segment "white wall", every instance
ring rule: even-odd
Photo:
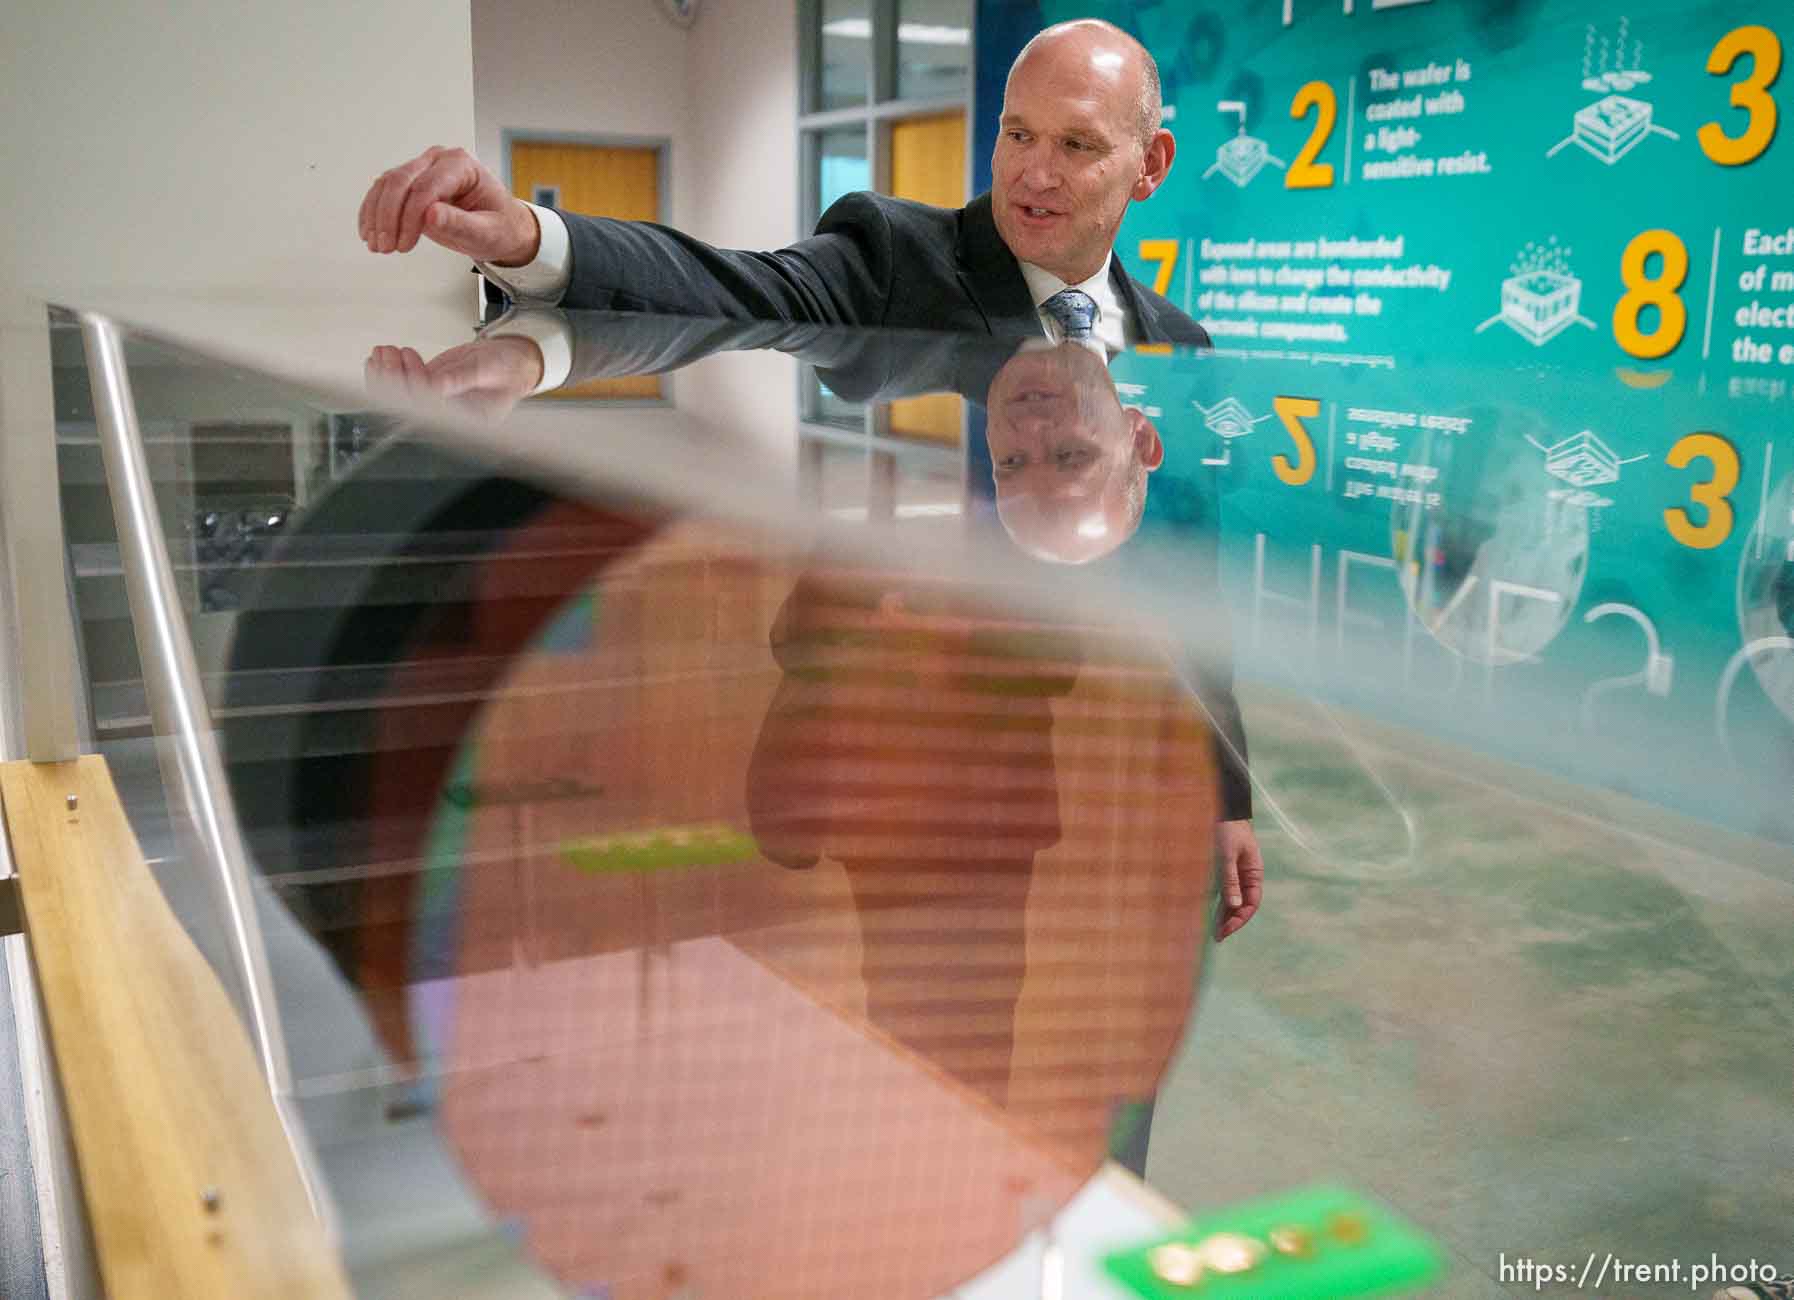
[[[797,136],[795,124],[798,107],[797,27],[794,0],[711,0],[688,38],[687,71],[693,91],[689,114],[697,194],[688,229],[710,242],[739,247],[777,247],[799,237]],[[788,465],[795,487],[798,409],[796,367],[756,365],[746,357],[719,357],[681,391],[680,402],[690,411],[719,425],[732,421]]]
[[[672,157],[667,220],[701,238],[726,247],[774,248],[797,238],[797,57],[795,0],[707,0],[694,27],[682,30],[664,16],[655,0],[472,0],[476,153],[496,170],[501,166],[501,134],[508,129],[666,138]],[[673,386],[679,408],[753,438],[773,454],[794,459],[797,415],[795,369],[781,368],[791,382],[767,382],[765,366],[723,357],[680,374]]]
[[[0,256],[0,282],[70,297],[82,290],[227,290],[234,294],[341,286],[413,298],[453,293],[464,301],[464,264],[444,253],[373,263],[354,237],[359,198],[378,171],[434,142],[467,138],[473,126],[469,17],[465,8],[435,0],[308,0],[304,3],[245,3],[241,0],[167,0],[152,5],[105,0],[27,0],[8,5],[0,59],[0,188],[7,220]]]
[[[798,229],[798,163],[795,122],[798,110],[797,27],[794,0],[711,0],[689,35],[686,68],[692,92],[689,108],[691,147],[698,187],[689,229],[703,239],[740,247],[774,247],[807,233]]]
[[[508,129],[669,138],[672,146],[671,204],[674,214],[684,211],[690,198],[686,191],[687,111],[686,34],[663,16],[654,0],[472,0],[475,153],[496,171],[501,167],[501,131]]]
[[[0,210],[0,520],[7,574],[21,581],[14,609],[0,608],[0,632],[13,647],[32,629],[22,652],[34,683],[22,725],[36,755],[69,728],[39,708],[75,659],[56,623],[66,621],[48,344],[41,300],[129,309],[130,317],[229,346],[260,360],[358,381],[370,342],[438,338],[473,315],[466,262],[434,247],[406,258],[373,258],[355,237],[358,204],[376,173],[433,142],[469,138],[473,127],[470,21],[466,8],[436,0],[309,0],[297,4],[227,0],[27,0],[7,5],[0,40]],[[359,324],[331,328],[321,306]],[[339,305],[349,299],[360,308],[351,319]]]

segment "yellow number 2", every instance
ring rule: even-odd
[[[1634,237],[1622,254],[1621,277],[1627,291],[1617,303],[1613,315],[1613,335],[1623,350],[1637,358],[1653,359],[1665,356],[1680,343],[1686,330],[1687,311],[1677,293],[1689,271],[1689,255],[1683,242],[1669,230],[1647,230]],[[1648,334],[1640,328],[1640,315],[1645,306],[1656,306],[1659,315],[1655,326]],[[1647,262],[1654,254],[1662,258],[1659,273],[1653,277],[1646,276]]]
[[[1714,472],[1710,479],[1690,485],[1689,499],[1704,510],[1705,519],[1698,525],[1692,523],[1687,510],[1681,507],[1666,508],[1663,513],[1667,530],[1682,545],[1696,549],[1709,549],[1719,546],[1730,536],[1734,522],[1734,512],[1727,495],[1737,486],[1740,476],[1740,459],[1737,450],[1724,438],[1714,433],[1696,432],[1685,436],[1675,443],[1667,455],[1667,462],[1671,468],[1684,469],[1695,459],[1704,458],[1712,464]]]
[[[1761,25],[1745,25],[1734,29],[1721,38],[1708,57],[1706,69],[1712,75],[1726,75],[1742,55],[1749,54],[1755,63],[1749,76],[1731,85],[1730,104],[1748,111],[1749,122],[1742,136],[1728,136],[1717,122],[1710,122],[1699,128],[1698,137],[1702,149],[1711,160],[1720,165],[1735,166],[1749,163],[1761,155],[1772,141],[1777,127],[1778,113],[1776,101],[1767,93],[1779,74],[1782,57],[1781,43],[1773,31]]]
[[[1139,255],[1143,261],[1159,263],[1153,284],[1153,292],[1162,296],[1168,291],[1181,246],[1176,239],[1140,240]]]
[[[1318,164],[1314,161],[1327,143],[1337,117],[1337,101],[1335,92],[1329,83],[1317,80],[1304,84],[1297,92],[1290,107],[1290,118],[1299,120],[1313,107],[1316,111],[1316,120],[1308,139],[1285,174],[1285,187],[1291,189],[1326,188],[1334,184],[1334,170],[1332,164]]]
[[[1272,457],[1272,470],[1282,482],[1291,486],[1300,486],[1310,481],[1316,468],[1315,447],[1301,419],[1318,417],[1321,405],[1318,399],[1278,396],[1273,398],[1273,407],[1295,445],[1297,452],[1296,462],[1292,465],[1288,458],[1280,453]]]

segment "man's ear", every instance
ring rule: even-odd
[[[1129,407],[1126,412],[1133,438],[1136,457],[1148,472],[1154,471],[1163,464],[1164,452],[1162,440],[1156,428],[1140,409]]]
[[[1161,127],[1154,134],[1145,151],[1141,174],[1130,193],[1133,200],[1143,200],[1151,196],[1164,181],[1171,167],[1176,151],[1175,140],[1170,130]]]

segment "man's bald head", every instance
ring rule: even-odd
[[[1075,285],[1098,273],[1107,261],[1129,203],[1149,197],[1165,179],[1176,150],[1172,133],[1162,127],[1158,82],[1152,60],[1138,42],[1108,22],[1081,20],[1053,26],[1031,40],[1015,61],[1006,84],[998,137],[992,155],[991,211],[1000,236],[1014,257]]]
[[[1155,59],[1138,40],[1113,24],[1100,19],[1078,19],[1057,24],[1041,31],[1025,45],[1011,65],[1007,80],[1013,81],[1018,71],[1031,57],[1065,52],[1106,62],[1105,55],[1115,58],[1118,71],[1133,82],[1134,117],[1133,128],[1144,147],[1163,125],[1162,87]]]

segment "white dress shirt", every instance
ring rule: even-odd
[[[531,262],[520,267],[500,267],[484,262],[476,263],[481,273],[508,293],[517,303],[538,306],[555,306],[560,302],[570,282],[571,268],[570,240],[564,220],[553,210],[530,203],[525,203],[536,216],[540,235],[538,252]]]
[[[1065,289],[1076,289],[1088,295],[1096,305],[1098,313],[1093,328],[1094,336],[1110,354],[1125,350],[1128,322],[1126,312],[1115,296],[1109,276],[1112,252],[1097,273],[1085,281],[1070,285],[1052,273],[1025,261],[1019,263],[1046,336],[1055,343],[1063,341],[1063,332],[1057,320],[1040,307],[1044,302]]]

